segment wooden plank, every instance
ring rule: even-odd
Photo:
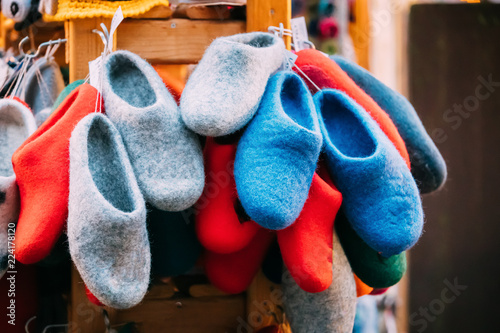
[[[369,61],[370,39],[370,20],[369,15],[368,0],[356,0],[353,5],[353,10],[354,22],[349,25],[349,32],[351,36],[356,54],[358,64],[364,68],[369,69]]]
[[[170,7],[166,6],[156,6],[147,12],[143,14],[136,16],[134,16],[134,19],[165,19],[171,17],[173,13],[173,11]]]
[[[246,29],[248,32],[255,31],[268,31],[268,26],[277,26],[281,23],[283,23],[285,29],[290,29],[291,25],[291,0],[247,0],[247,25]],[[290,48],[290,38],[285,36],[285,41],[288,48]]]
[[[88,62],[98,57],[103,50],[103,44],[101,38],[96,34],[91,32],[94,29],[100,29],[99,24],[104,23],[109,29],[111,19],[99,18],[91,18],[89,19],[82,19],[70,20],[67,25],[68,29],[67,33],[68,39],[68,47],[70,78],[70,82],[85,78],[89,72],[88,67]]]
[[[184,19],[158,20],[142,20],[126,19],[119,27],[117,33],[117,49],[126,49],[137,54],[153,63],[193,64],[198,62],[201,58],[206,48],[214,39],[220,36],[226,36],[240,33],[245,31],[245,22],[239,21],[195,21]]]

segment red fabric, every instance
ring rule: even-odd
[[[325,56],[319,51],[312,49],[305,49],[296,53],[298,57],[295,63],[320,89],[328,88],[337,89],[343,91],[364,108],[379,125],[382,130],[392,142],[405,160],[410,169],[410,163],[409,156],[404,142],[395,126],[390,118],[378,105],[375,101],[360,88],[355,83],[334,61]],[[304,77],[304,82],[308,85],[311,91],[316,92],[317,89]],[[295,67],[293,68],[299,75],[304,76]]]
[[[200,198],[196,205],[196,230],[198,238],[202,245],[211,252],[220,253],[231,253],[239,251],[248,245],[255,235],[260,227],[254,222],[250,220],[246,221],[240,221],[242,216],[238,216],[235,207],[237,200],[237,195],[233,172],[233,167],[237,144],[220,145],[216,143],[213,138],[207,138],[204,152],[206,176],[206,181],[203,195]]]
[[[104,304],[99,301],[96,296],[95,297],[89,289],[88,289],[86,285],[85,286],[85,292],[87,297],[89,301],[95,305],[100,306],[104,306]]]
[[[332,282],[333,228],[336,215],[342,203],[342,194],[337,190],[324,168],[319,168],[318,173],[314,174],[308,198],[298,219],[290,227],[276,232],[284,263],[297,284],[305,291],[315,293],[326,290]]]
[[[72,131],[80,120],[88,114],[94,112],[98,94],[96,89],[87,84],[83,84],[72,92],[59,107],[15,152],[12,159],[21,198],[20,215],[16,230],[16,259],[23,263],[28,264],[38,262],[47,256],[64,230],[68,212],[69,178],[69,141]]]
[[[377,289],[373,289],[370,293],[370,295],[379,295],[383,294],[387,292],[389,288],[381,288]]]
[[[231,294],[237,294],[246,290],[259,270],[267,252],[275,236],[274,232],[261,228],[248,246],[238,252],[227,254],[218,254],[213,252],[207,251],[205,255],[205,272],[210,282],[216,287],[224,292]]]
[[[153,67],[158,74],[178,105],[180,103],[180,99],[184,88],[186,84],[181,80],[168,73],[168,71],[161,68],[161,66],[153,65]]]

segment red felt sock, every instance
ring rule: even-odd
[[[216,287],[224,292],[231,294],[237,294],[246,290],[259,270],[267,252],[275,236],[275,232],[260,228],[257,234],[247,247],[237,252],[228,254],[219,254],[208,251],[205,256],[205,272],[210,282]]]
[[[206,181],[204,191],[196,205],[196,230],[198,238],[202,245],[211,252],[220,253],[231,253],[239,251],[248,245],[255,236],[260,227],[254,222],[237,211],[239,205],[233,173],[233,167],[237,144],[220,145],[211,138],[207,138],[204,153],[205,161]]]
[[[300,69],[305,74],[321,89],[328,88],[337,89],[343,91],[364,108],[379,125],[382,130],[392,142],[405,160],[410,169],[409,156],[405,144],[393,122],[387,114],[380,107],[375,101],[360,88],[354,82],[335,62],[316,50],[312,49],[305,49],[296,53],[298,57],[295,63]],[[316,92],[317,90],[305,77],[304,80],[308,85],[311,91]],[[298,75],[303,75],[298,70],[294,68]]]
[[[319,167],[318,173],[314,174],[308,198],[298,219],[289,227],[276,232],[284,263],[297,284],[305,291],[315,293],[326,290],[332,282],[333,228],[336,215],[341,205],[342,195],[333,184],[325,168]]]
[[[85,286],[85,292],[87,297],[89,301],[95,305],[100,306],[104,306],[104,304],[98,300],[96,296],[95,297],[89,289],[88,289],[86,285]]]
[[[31,264],[39,261],[47,256],[64,230],[68,212],[69,176],[69,139],[74,128],[83,117],[94,111],[98,94],[96,89],[87,84],[83,84],[72,92],[58,108],[15,152],[12,159],[21,198],[20,214],[16,230],[16,259],[25,264]]]
[[[370,293],[370,295],[379,295],[383,294],[387,292],[389,288],[376,288],[376,289],[374,288]]]

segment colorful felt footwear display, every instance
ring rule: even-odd
[[[406,254],[405,252],[386,258],[382,256],[366,244],[356,233],[352,228],[343,213],[339,213],[335,225],[336,230],[345,253],[352,269],[359,279],[372,288],[386,288],[394,285],[401,280],[407,269]]]
[[[322,180],[318,173],[314,175],[308,198],[300,215],[293,225],[276,233],[282,254],[283,260],[289,272],[299,287],[308,292],[315,293],[326,290],[332,282],[332,260],[333,228],[336,214],[340,207],[342,200],[342,196],[329,179]],[[325,173],[325,178],[329,176]]]
[[[308,49],[297,52],[298,57],[295,63],[298,68],[321,89],[328,88],[341,90],[362,106],[378,124],[383,131],[394,145],[406,162],[408,167],[410,167],[410,161],[406,146],[391,118],[383,111],[378,104],[360,88],[354,82],[335,62],[317,50],[311,49]],[[317,93],[317,88],[310,83],[306,78],[305,81],[311,90]]]
[[[120,309],[129,308],[139,303],[146,293],[149,283],[151,264],[150,246],[146,226],[146,211],[144,199],[140,191],[124,146],[118,131],[105,115],[94,113],[83,118],[72,133],[70,143],[70,179],[68,229],[68,240],[71,257],[88,289],[103,304]]]
[[[246,290],[259,270],[270,246],[275,238],[275,233],[261,228],[252,241],[243,249],[237,252],[226,254],[218,254],[213,252],[207,251],[204,258],[205,272],[210,282],[216,287],[222,291],[231,294],[237,294]]]
[[[0,279],[7,269],[9,249],[9,236],[13,236],[14,227],[18,221],[19,209],[19,193],[11,160],[12,155],[17,148],[36,130],[36,125],[34,117],[28,107],[23,103],[15,99],[2,99],[0,102]],[[16,250],[11,246],[12,251]],[[10,233],[8,229],[13,229]]]
[[[246,218],[237,196],[233,173],[234,158],[236,151],[236,144],[220,145],[212,138],[207,138],[204,149],[206,180],[204,192],[195,207],[196,211],[196,230],[198,238],[204,247],[209,251],[222,254],[236,252],[247,246],[254,237],[260,227],[254,222]]]
[[[307,198],[321,148],[322,139],[317,116],[311,95],[300,77],[292,72],[279,72],[270,79],[256,115],[244,132],[238,144],[234,166],[234,175],[238,194],[244,209],[251,219],[263,227],[274,230],[284,229],[292,224],[298,217]]]
[[[188,208],[196,202],[202,193],[204,185],[204,172],[202,151],[197,136],[185,127],[182,121],[177,104],[152,66],[138,56],[128,51],[117,51],[108,56],[104,65],[105,70],[103,88],[103,97],[107,115],[117,128],[121,134],[140,187],[146,201],[161,210],[180,211]]]
[[[410,157],[412,173],[420,189],[421,193],[429,193],[437,190],[445,183],[447,175],[446,164],[438,149],[426,131],[417,113],[411,104],[404,96],[393,90],[377,79],[369,72],[360,66],[340,56],[332,56],[333,60],[342,68],[357,85],[373,98],[376,103],[388,114],[396,126],[401,136],[405,142]]]
[[[18,184],[21,198],[20,214],[16,232],[16,260],[26,264],[35,263],[48,255],[64,229],[66,222],[68,211],[69,177],[69,139],[74,128],[79,121],[88,114],[94,112],[98,95],[97,90],[88,84],[84,84],[76,89],[52,114],[16,151],[13,155],[12,161]]]
[[[356,286],[352,271],[346,258],[339,241],[334,233],[333,240],[333,282],[326,291],[315,293],[309,293],[301,289],[296,283],[288,271],[285,271],[282,286],[285,312],[293,332],[321,333],[330,332],[352,332],[355,314],[357,295]]]
[[[148,207],[147,221],[151,247],[152,263],[152,273],[158,277],[165,277],[181,275],[187,272],[194,267],[202,252],[202,247],[196,236],[194,225],[194,210],[191,208],[187,210],[179,212],[167,212],[159,210],[153,207]]]
[[[421,201],[418,189],[409,170],[393,145],[363,108],[342,91],[327,89],[315,95],[316,108],[320,116],[320,124],[324,137],[324,146],[325,156],[330,174],[343,197],[343,206],[347,218],[358,235],[372,248],[386,257],[398,254],[414,245],[420,236],[423,228],[423,214]]]
[[[284,42],[278,37],[264,32],[253,32],[215,39],[205,52],[203,57],[188,80],[181,99],[181,111],[183,120],[189,128],[199,134],[207,136],[224,136],[235,132],[245,126],[255,114],[269,78],[281,65],[284,59],[285,51]]]

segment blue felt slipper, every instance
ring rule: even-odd
[[[324,139],[324,149],[329,172],[343,196],[343,205],[346,216],[359,236],[372,248],[387,257],[398,254],[414,245],[421,234],[423,225],[423,211],[418,189],[408,168],[396,149],[375,122],[363,108],[342,91],[327,89],[316,94],[314,98],[317,110],[320,115],[320,124]]]
[[[447,176],[446,164],[438,149],[426,131],[414,108],[411,104],[404,96],[393,90],[378,80],[370,73],[362,67],[339,56],[332,56],[333,60],[342,68],[357,85],[373,98],[373,99],[390,117],[396,126],[407,147],[410,157],[412,173],[416,181],[421,193],[429,193],[437,190],[445,183]]]
[[[243,207],[252,220],[266,228],[276,230],[285,228],[293,223],[299,215],[307,198],[322,144],[322,137],[316,112],[311,94],[299,76],[292,72],[279,72],[270,79],[256,115],[243,134],[238,144],[235,161],[234,172],[237,191]]]

